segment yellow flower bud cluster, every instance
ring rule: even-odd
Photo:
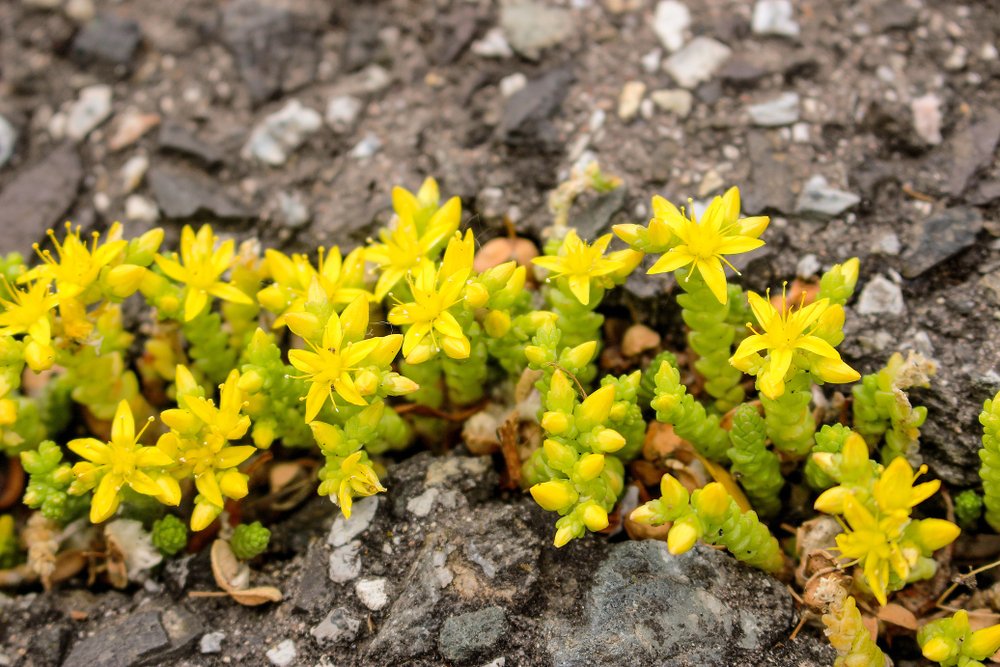
[[[980,667],[1000,649],[1000,624],[987,627],[975,631],[971,630],[968,611],[959,610],[951,616],[932,621],[919,629],[917,639],[924,657],[944,667]]]

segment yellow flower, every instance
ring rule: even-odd
[[[843,557],[861,564],[865,579],[879,603],[883,605],[887,604],[887,588],[892,572],[904,582],[909,576],[911,567],[916,564],[919,551],[912,549],[904,550],[900,544],[904,528],[909,522],[908,514],[891,514],[878,519],[851,495],[844,499],[844,516],[848,525],[848,530],[836,537],[837,547]]]
[[[199,314],[207,304],[210,295],[227,301],[249,305],[253,302],[247,295],[232,285],[219,279],[232,265],[235,252],[234,240],[225,241],[216,248],[216,239],[209,225],[203,225],[196,234],[190,226],[185,226],[182,232],[180,258],[175,252],[171,258],[158,254],[154,259],[163,272],[172,279],[186,285],[186,295],[184,303],[184,319],[189,321]]]
[[[448,310],[462,301],[466,282],[472,271],[474,240],[470,229],[463,238],[457,234],[450,240],[439,270],[435,271],[434,266],[428,261],[421,262],[415,270],[415,275],[410,282],[410,290],[413,296],[413,302],[400,303],[391,309],[388,315],[389,322],[398,325],[409,325],[403,338],[402,349],[408,363],[421,363],[442,349],[447,356],[456,359],[466,359],[471,351],[471,344],[458,321]]]
[[[603,256],[612,238],[610,233],[599,238],[590,245],[580,239],[575,229],[570,229],[564,238],[557,256],[542,256],[532,259],[533,263],[548,270],[554,279],[564,279],[568,288],[581,304],[586,305],[590,303],[592,285],[598,287],[607,287],[613,284],[609,276],[619,271],[627,261],[631,261],[632,255],[618,255],[614,258]]]
[[[440,197],[438,184],[434,178],[427,177],[415,195],[409,191],[399,186],[394,187],[392,191],[392,205],[397,216],[401,218],[406,217],[413,219],[416,224],[418,232],[422,232],[439,207]]]
[[[99,524],[114,514],[121,500],[121,488],[128,486],[138,493],[155,497],[166,504],[177,505],[180,499],[180,490],[176,480],[163,472],[162,468],[175,462],[168,454],[158,447],[139,446],[138,442],[143,432],[136,433],[133,415],[127,401],[123,400],[119,403],[112,424],[111,438],[108,444],[92,438],[75,439],[69,442],[67,447],[86,460],[76,463],[72,469],[76,478],[70,490],[78,494],[97,487],[91,502],[90,521]]]
[[[339,316],[333,312],[323,330],[321,345],[317,346],[307,339],[312,351],[298,349],[289,351],[289,362],[304,374],[299,379],[306,379],[311,383],[306,398],[306,422],[313,421],[328,398],[336,407],[335,393],[349,403],[361,406],[368,405],[363,387],[359,387],[356,378],[366,360],[380,362],[369,365],[389,365],[402,344],[402,336],[395,334],[387,336],[364,339],[369,319],[369,306],[367,297],[363,295],[355,299]],[[295,331],[295,324],[291,320],[288,325]]]
[[[923,466],[915,473],[905,457],[897,457],[885,469],[874,484],[873,495],[876,502],[881,511],[888,513],[902,512],[908,516],[912,508],[921,503],[939,490],[941,484],[940,480],[934,480],[914,486],[915,480],[922,474],[926,473],[927,467]]]
[[[338,247],[334,246],[327,254],[322,246],[319,250],[318,268],[313,266],[306,255],[294,254],[290,257],[276,250],[270,249],[266,250],[267,265],[274,283],[258,292],[258,301],[269,310],[280,313],[273,326],[278,327],[285,325],[285,314],[302,309],[307,301],[311,285],[316,281],[329,302],[339,306],[346,305],[365,292],[363,288],[364,276],[364,248],[358,248],[343,258]]]
[[[386,490],[381,484],[376,473],[366,461],[362,461],[363,451],[358,451],[346,457],[341,463],[339,474],[340,481],[337,493],[338,502],[344,517],[350,519],[354,497],[367,497]]]
[[[732,187],[722,196],[713,198],[699,223],[692,210],[689,217],[662,197],[653,197],[654,217],[649,224],[649,235],[661,243],[668,235],[677,241],[659,258],[646,273],[653,274],[668,272],[690,266],[688,279],[696,269],[719,303],[727,304],[728,294],[724,265],[735,269],[726,256],[748,252],[765,245],[759,238],[769,223],[768,217],[740,218],[740,200],[738,188]],[[627,240],[632,237],[624,227],[619,233]]]
[[[29,284],[25,290],[8,284],[4,281],[10,296],[10,300],[0,297],[0,336],[12,336],[20,334],[27,334],[27,342],[24,353],[26,362],[36,372],[50,368],[54,360],[55,352],[51,345],[51,329],[50,314],[59,302],[58,297],[51,293],[48,282],[41,280]]]
[[[62,243],[57,240],[53,230],[49,230],[48,234],[56,250],[57,258],[48,250],[41,250],[38,244],[33,247],[44,263],[26,272],[18,281],[23,283],[41,279],[46,282],[55,282],[57,295],[64,298],[74,298],[86,291],[98,278],[102,269],[118,258],[127,246],[127,242],[121,239],[121,224],[115,223],[109,228],[105,242],[101,245],[99,232],[93,232],[90,248],[82,240],[80,226],[74,231],[71,223],[66,222],[67,233]]]
[[[203,429],[203,439],[217,450],[224,442],[243,438],[250,426],[250,418],[242,413],[245,402],[244,392],[239,388],[240,372],[234,368],[229,374],[226,381],[220,388],[220,398],[218,408],[213,400],[194,395],[185,395],[180,398],[180,403],[189,410],[204,424]],[[190,375],[190,371],[184,366],[177,366],[177,376],[185,373]],[[193,375],[189,381],[194,382]]]
[[[748,324],[753,333],[743,340],[730,361],[732,365],[746,372],[755,367],[761,392],[772,400],[784,394],[784,382],[796,352],[812,355],[819,358],[811,367],[825,382],[847,382],[856,380],[861,376],[843,361],[835,348],[814,333],[818,321],[830,305],[826,298],[794,310],[786,304],[783,292],[781,310],[776,309],[769,300],[754,292],[748,292],[748,298],[751,309],[763,331],[758,331]],[[762,364],[758,352],[766,350],[767,354]]]
[[[452,197],[442,206],[436,209],[420,204],[419,198],[415,198],[404,190],[398,188],[392,193],[397,214],[397,220],[394,227],[380,231],[380,242],[369,245],[366,251],[366,259],[377,265],[381,272],[375,288],[375,298],[380,301],[392,290],[395,285],[423,260],[433,260],[444,241],[457,231],[461,218],[461,203],[459,197]],[[423,227],[420,223],[422,218],[427,215],[426,210],[433,210]],[[436,194],[436,184],[433,189]]]

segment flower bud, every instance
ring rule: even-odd
[[[996,653],[1000,648],[1000,624],[974,631],[964,644],[965,652],[977,660],[985,660]]]
[[[355,385],[360,395],[365,396],[373,395],[379,389],[380,380],[378,376],[370,370],[365,369],[358,372],[355,377]]]
[[[169,427],[183,434],[193,434],[200,430],[204,423],[191,412],[185,409],[176,408],[166,410],[161,413],[161,420]]]
[[[603,452],[610,453],[620,450],[626,443],[625,438],[615,430],[605,428],[599,432],[596,439],[598,448]]]
[[[417,365],[430,359],[434,354],[436,350],[430,344],[420,344],[413,348],[409,354],[405,356],[405,363],[412,365]]]
[[[593,453],[582,456],[577,465],[577,473],[583,481],[590,481],[597,477],[604,470],[605,464],[605,456],[602,454]]]
[[[539,346],[533,345],[529,345],[524,348],[525,356],[528,362],[537,366],[545,363],[548,361],[545,349]]]
[[[687,506],[689,501],[689,494],[686,488],[674,477],[668,474],[664,474],[660,481],[661,500],[668,508],[673,509],[681,508]]]
[[[464,301],[466,306],[473,309],[483,307],[488,303],[490,295],[489,292],[483,284],[479,282],[472,282],[466,286],[465,290]]]
[[[16,422],[18,410],[16,402],[10,399],[0,399],[0,426],[4,426],[13,424]]]
[[[493,338],[498,338],[503,336],[510,330],[511,324],[510,316],[506,312],[499,310],[493,310],[488,313],[484,319],[483,324],[484,329],[489,336]]]
[[[595,503],[587,505],[583,512],[583,520],[584,524],[589,530],[594,532],[602,530],[608,527],[609,521],[607,512]]]
[[[823,492],[816,500],[814,504],[814,509],[827,514],[843,514],[845,497],[853,494],[848,488],[841,486],[835,486]]]
[[[394,373],[390,373],[383,381],[382,386],[389,395],[395,396],[399,396],[411,393],[416,391],[420,388],[418,383],[404,376]]]
[[[285,320],[286,324],[291,331],[305,340],[313,340],[322,332],[322,326],[317,316],[311,313],[300,311],[285,314]]]
[[[944,519],[930,518],[919,521],[917,528],[918,538],[925,549],[932,552],[950,544],[958,537],[961,531],[958,526]]]
[[[561,443],[552,438],[548,438],[543,441],[543,450],[547,458],[550,465],[558,469],[567,469],[575,463],[577,459],[577,452],[571,447]]]
[[[254,423],[254,427],[252,433],[252,438],[254,445],[260,449],[269,449],[276,437],[276,425],[271,421],[259,421]]]
[[[160,490],[160,494],[156,498],[166,505],[175,506],[179,505],[182,498],[182,493],[177,479],[168,474],[161,474],[155,477],[155,481]]]
[[[122,264],[111,269],[107,274],[106,282],[112,295],[117,298],[123,299],[135,293],[139,288],[144,278],[147,271],[144,267],[132,264]]]
[[[668,551],[673,555],[683,554],[692,548],[702,534],[702,530],[695,516],[690,514],[673,523],[668,533],[667,540]]]
[[[242,374],[237,385],[240,390],[247,393],[256,393],[260,391],[264,383],[264,379],[258,371],[252,369]]]
[[[164,229],[157,227],[145,233],[130,243],[127,254],[127,260],[131,263],[147,266],[152,263],[155,255],[158,251],[164,238]]]
[[[471,353],[471,344],[467,337],[460,338],[448,336],[441,336],[440,341],[441,348],[449,358],[458,360],[467,359]]]
[[[209,526],[221,512],[223,509],[205,501],[196,503],[191,516],[191,529],[197,532],[203,530]]]
[[[644,525],[652,525],[657,515],[657,511],[650,506],[656,502],[654,501],[640,506],[633,510],[629,516],[632,521]]]
[[[548,411],[543,414],[540,424],[546,432],[555,435],[559,435],[563,433],[569,428],[570,424],[569,418],[564,413],[552,411]]]
[[[55,352],[51,345],[41,344],[35,340],[31,340],[25,345],[24,352],[24,357],[27,364],[33,371],[40,372],[51,368],[54,362]]]
[[[277,285],[271,285],[258,291],[257,298],[259,304],[267,310],[273,312],[281,312],[287,307],[289,302],[285,292]]]
[[[597,350],[597,345],[596,341],[587,341],[565,352],[564,355],[565,364],[572,369],[581,369],[591,362],[595,355]]]
[[[535,501],[544,509],[550,511],[564,511],[576,502],[579,496],[571,483],[565,480],[552,480],[531,486],[530,492]]]
[[[219,481],[219,488],[223,495],[233,499],[239,499],[245,497],[248,492],[248,476],[235,469],[229,469],[220,476]]]
[[[579,418],[582,420],[594,425],[604,423],[609,417],[611,408],[615,398],[615,389],[614,385],[606,385],[591,393],[581,404],[579,408]]]
[[[700,492],[694,503],[700,516],[711,522],[716,523],[723,519],[732,502],[730,497],[723,486],[715,481],[705,486]]]
[[[942,663],[956,656],[958,652],[958,647],[956,643],[948,637],[943,636],[939,636],[931,639],[922,646],[922,653],[925,658],[934,662]]]
[[[560,548],[573,539],[576,535],[576,531],[566,525],[557,530],[553,543],[555,547]]]
[[[634,247],[640,240],[640,230],[644,229],[640,225],[631,223],[627,224],[615,224],[612,229],[616,236],[617,236],[627,244]]]

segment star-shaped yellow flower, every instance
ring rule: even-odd
[[[157,497],[161,502],[172,505],[179,504],[181,493],[177,480],[163,471],[163,467],[175,462],[168,454],[158,447],[139,446],[138,442],[143,432],[136,433],[133,415],[127,401],[122,400],[119,404],[112,423],[111,439],[107,444],[93,438],[76,439],[69,442],[67,447],[86,460],[76,463],[72,470],[76,478],[71,487],[71,492],[78,494],[97,487],[91,502],[90,519],[92,523],[100,523],[113,515],[121,501],[121,489],[126,485],[141,494]]]
[[[761,392],[768,397],[774,399],[784,394],[786,375],[793,364],[793,357],[797,352],[817,356],[818,362],[809,367],[825,381],[834,382],[848,382],[856,380],[861,376],[856,371],[843,362],[837,350],[825,340],[814,334],[817,323],[826,310],[832,306],[826,298],[793,310],[787,303],[783,293],[781,310],[776,309],[769,300],[752,291],[748,293],[750,307],[762,331],[748,324],[753,333],[741,342],[729,363],[746,373],[755,368]],[[762,361],[759,352],[767,351],[766,357]]]
[[[54,362],[55,352],[51,344],[51,312],[59,302],[58,296],[51,293],[48,281],[38,280],[28,285],[26,289],[17,288],[4,281],[11,299],[0,298],[0,336],[14,336],[20,334],[27,334],[24,357],[30,368],[38,372],[49,368]]]
[[[580,239],[575,229],[570,229],[564,238],[557,255],[540,256],[533,259],[533,263],[549,271],[553,279],[566,280],[566,286],[581,304],[586,305],[590,303],[592,286],[607,287],[613,283],[609,277],[620,270],[627,256],[606,257],[604,254],[612,238],[612,234],[606,234],[590,244]]]
[[[90,248],[82,239],[80,226],[74,230],[71,223],[66,222],[67,233],[62,243],[57,240],[53,230],[49,230],[48,234],[56,251],[56,257],[48,250],[41,250],[37,243],[34,247],[36,252],[43,262],[20,277],[19,282],[23,283],[41,279],[46,283],[54,282],[58,296],[68,299],[77,297],[88,289],[98,278],[102,269],[118,258],[127,246],[127,242],[121,238],[121,224],[115,223],[109,228],[105,242],[100,244],[100,233],[93,232]]]
[[[285,325],[287,313],[301,310],[308,299],[310,287],[316,281],[327,301],[339,307],[346,305],[365,292],[364,287],[364,249],[359,247],[343,258],[338,247],[334,245],[328,253],[323,248],[319,249],[318,267],[314,267],[306,255],[298,254],[290,256],[273,249],[266,250],[267,266],[274,283],[257,293],[258,301],[266,308],[280,315],[273,324],[277,328]]]
[[[241,304],[252,304],[252,300],[238,288],[221,280],[221,276],[231,267],[235,253],[234,240],[227,240],[216,247],[217,240],[209,225],[203,225],[196,234],[191,227],[186,225],[182,231],[180,246],[181,251],[179,259],[175,252],[171,258],[158,254],[154,259],[163,272],[173,280],[185,284],[184,319],[189,322],[204,309],[210,296]]]
[[[719,302],[726,305],[728,297],[725,266],[735,269],[726,257],[751,251],[764,245],[764,241],[758,238],[770,222],[767,217],[740,218],[740,200],[738,188],[732,187],[721,197],[714,197],[699,222],[695,217],[693,210],[689,212],[690,217],[662,197],[653,197],[654,217],[649,224],[649,237],[662,240],[667,237],[667,230],[676,241],[650,268],[647,273],[655,274],[673,271],[690,266],[688,277],[696,270]],[[620,235],[628,241],[629,236],[623,226]]]
[[[303,374],[300,378],[311,382],[306,398],[306,422],[314,420],[328,398],[336,406],[335,394],[351,404],[362,406],[368,405],[365,396],[378,387],[359,386],[356,380],[358,373],[364,369],[362,363],[376,355],[379,362],[392,359],[401,347],[403,338],[400,334],[365,339],[369,318],[367,297],[362,295],[349,304],[339,316],[333,312],[323,330],[321,344],[317,345],[305,338],[312,351],[299,349],[289,351],[289,362]],[[289,320],[289,325],[295,333],[294,320]]]

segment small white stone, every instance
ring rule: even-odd
[[[351,157],[358,159],[366,159],[372,157],[381,149],[382,143],[380,139],[373,133],[368,133],[355,145],[350,152]]]
[[[481,39],[474,42],[470,47],[471,52],[479,56],[489,58],[508,58],[512,56],[513,52],[504,34],[503,29],[497,26],[490,29]]]
[[[755,34],[764,35],[776,35],[790,37],[798,37],[800,28],[794,17],[794,9],[790,0],[758,0],[754,8],[751,25],[752,30]]]
[[[266,652],[266,656],[271,663],[277,667],[287,667],[293,663],[297,656],[297,650],[294,641],[290,639],[286,639]]]
[[[935,94],[931,93],[915,99],[911,102],[911,110],[913,115],[914,129],[921,138],[929,144],[936,145],[942,141],[941,130],[942,117],[940,107],[941,101]]]
[[[659,71],[662,60],[662,49],[656,48],[641,57],[641,64],[644,70],[648,73],[655,73]]]
[[[64,11],[70,19],[79,24],[83,24],[93,19],[95,15],[95,8],[93,0],[68,0],[65,5]]]
[[[967,63],[968,55],[968,49],[962,45],[957,45],[949,55],[943,65],[946,70],[952,71],[956,71],[964,69]]]
[[[127,197],[125,203],[125,215],[127,220],[135,220],[147,222],[156,222],[159,218],[159,213],[158,206],[152,201],[138,194],[132,194]]]
[[[500,94],[505,98],[509,98],[527,85],[527,78],[522,72],[517,72],[507,76],[500,80],[499,85]]]
[[[371,610],[376,611],[380,610],[388,604],[389,599],[386,590],[387,579],[383,578],[376,578],[374,579],[363,579],[357,582],[355,586],[355,592],[359,599],[365,606]]]
[[[728,160],[735,161],[740,157],[740,153],[739,149],[735,146],[731,144],[727,144],[723,146],[722,151],[723,156]]]
[[[65,132],[70,139],[77,141],[84,139],[90,132],[106,120],[111,115],[112,90],[111,86],[102,84],[85,87],[80,92],[78,99],[71,105],[66,119]]]
[[[671,113],[681,118],[686,117],[690,112],[694,101],[693,96],[689,91],[681,89],[665,89],[654,91],[650,94],[650,98],[654,103],[658,107],[664,111]]]
[[[627,123],[634,119],[638,113],[641,102],[645,94],[646,88],[645,82],[637,81],[629,81],[624,84],[618,102],[618,116]]]
[[[93,198],[94,209],[101,213],[106,213],[110,207],[111,203],[110,196],[104,192],[96,192]]]
[[[802,144],[809,143],[811,139],[810,124],[803,122],[798,122],[793,125],[791,129],[793,142]]]
[[[327,544],[334,547],[346,545],[368,528],[376,513],[380,499],[376,496],[370,496],[358,500],[354,502],[350,520],[345,518],[339,513],[334,521],[327,539]]]
[[[715,169],[709,169],[702,178],[697,194],[698,197],[703,198],[719,189],[725,185],[725,181]]]
[[[879,237],[876,242],[873,249],[877,252],[887,255],[894,256],[898,255],[901,251],[902,247],[899,237],[893,232],[889,232]]]
[[[681,87],[691,89],[704,82],[710,80],[717,70],[731,56],[731,50],[725,45],[709,37],[699,36],[692,40],[679,51],[675,53],[666,61],[665,66],[667,71]]]
[[[407,503],[407,510],[418,517],[425,517],[429,515],[440,492],[438,488],[431,488],[427,489],[421,494],[410,499]]]
[[[225,638],[225,633],[220,631],[203,634],[199,642],[199,649],[202,654],[209,654],[220,653],[222,649],[222,642]]]
[[[332,98],[327,105],[325,116],[326,123],[334,132],[341,133],[351,131],[364,105],[359,98],[349,95],[339,95]]]
[[[687,6],[675,0],[661,0],[656,7],[653,18],[653,29],[663,45],[670,52],[677,52],[684,44],[684,31],[690,26],[691,16]]]
[[[594,133],[598,132],[604,125],[606,118],[606,113],[601,109],[594,109],[588,121],[588,128],[589,132]]]
[[[799,120],[799,95],[794,92],[786,92],[775,98],[755,105],[751,105],[748,110],[751,118],[755,125],[766,127],[778,127],[792,124]]]
[[[13,154],[18,135],[14,127],[7,119],[0,115],[0,168],[10,159]]]
[[[821,265],[816,255],[811,253],[803,256],[799,261],[796,268],[796,275],[801,278],[808,279],[816,275],[821,270]]]
[[[144,155],[136,155],[128,159],[121,169],[120,176],[123,193],[129,193],[135,190],[141,183],[149,167],[149,159]]]
[[[858,314],[870,314],[896,316],[902,315],[906,309],[901,289],[898,285],[881,275],[875,275],[864,287],[860,295],[857,306]]]
[[[986,42],[980,50],[979,57],[985,61],[992,61],[997,60],[1000,56],[1000,52],[992,42]]]
[[[361,571],[361,563],[360,554],[361,544],[358,540],[348,544],[335,548],[329,558],[329,564],[328,577],[335,583],[344,583],[357,578]]]
[[[322,126],[322,118],[318,112],[302,105],[298,100],[292,99],[278,111],[269,115],[255,127],[241,153],[244,159],[255,159],[273,166],[282,165],[287,159],[289,154],[300,146],[307,138]]]

